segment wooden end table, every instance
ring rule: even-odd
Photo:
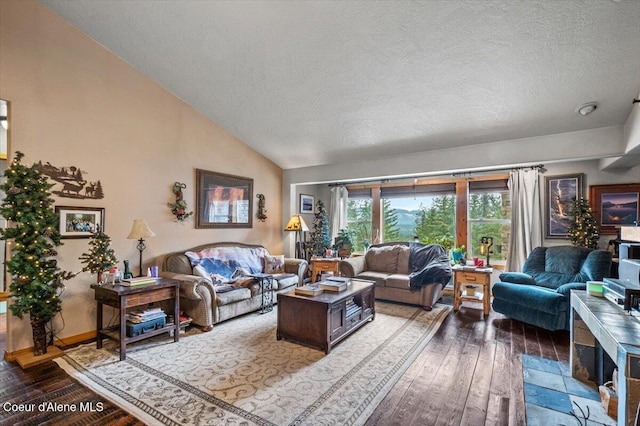
[[[326,271],[333,272],[334,276],[339,276],[339,262],[342,260],[338,258],[311,258],[311,278],[312,282],[316,282],[318,274]]]
[[[483,302],[483,312],[486,318],[490,311],[490,306],[491,292],[490,283],[492,268],[485,268],[481,269],[454,269],[454,310],[458,311],[463,301],[479,302]],[[464,288],[464,284],[471,284],[475,286],[480,286],[482,290],[480,294],[471,296],[467,292]]]
[[[112,285],[91,285],[95,292],[95,298],[97,302],[97,319],[96,323],[97,331],[97,349],[102,348],[102,342],[105,337],[119,342],[120,348],[120,360],[126,360],[126,344],[135,342],[173,330],[174,334],[174,342],[178,342],[180,333],[179,296],[180,281],[169,279],[158,279],[156,283],[132,286]],[[158,329],[132,337],[126,337],[126,318],[127,308],[146,305],[150,303],[172,299],[174,303],[174,323]],[[119,309],[119,326],[103,329],[103,308],[104,304]]]

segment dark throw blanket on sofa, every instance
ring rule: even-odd
[[[410,281],[410,288],[417,289],[426,284],[441,283],[444,287],[450,280],[452,276],[452,271],[448,253],[442,246],[435,244],[426,244],[413,242],[410,243],[409,264],[410,273],[409,277]]]

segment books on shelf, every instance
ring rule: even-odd
[[[323,289],[322,289],[316,284],[308,284],[310,285],[305,285],[298,287],[295,288],[295,294],[299,295],[310,296],[315,296],[323,293]]]
[[[156,283],[156,282],[158,278],[154,277],[144,276],[143,277],[129,278],[122,281],[121,285],[126,286],[132,286],[145,284]]]
[[[317,283],[318,287],[324,290],[332,292],[339,292],[343,291],[347,289],[348,283],[346,282],[332,281],[328,280],[324,280]]]
[[[127,313],[127,320],[133,323],[141,323],[157,319],[158,318],[162,318],[167,316],[161,308],[157,307],[158,308],[150,308],[143,311],[138,310]]]

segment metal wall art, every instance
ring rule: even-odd
[[[62,167],[58,167],[54,166],[48,162],[43,165],[40,160],[39,165],[43,174],[47,176],[57,183],[57,190],[52,190],[51,193],[63,198],[86,199],[101,199],[105,197],[100,179],[94,182],[87,181],[84,177],[85,172],[76,166]]]

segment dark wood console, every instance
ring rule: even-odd
[[[278,294],[278,314],[277,339],[289,339],[323,349],[327,355],[331,352],[331,348],[354,332],[369,321],[375,318],[374,282],[359,280],[352,280],[347,290],[337,293],[326,292],[317,296],[308,296],[296,295],[294,291]]]

